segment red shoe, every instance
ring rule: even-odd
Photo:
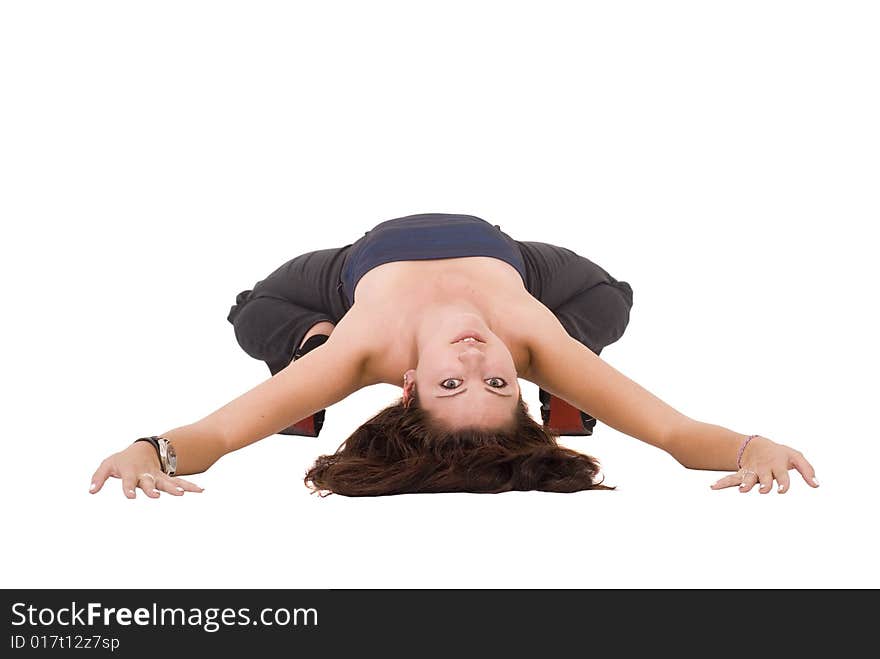
[[[303,436],[317,437],[319,434],[324,422],[325,414],[326,410],[322,410],[280,431],[276,434]]]
[[[318,436],[324,423],[326,410],[320,410],[312,415],[303,419],[288,427],[276,434],[314,437]],[[301,357],[324,343],[329,339],[329,335],[315,334],[308,339],[294,354],[292,362]]]
[[[596,423],[596,419],[583,411],[578,410],[567,402],[539,388],[539,397],[541,404],[541,414],[544,426],[554,431],[560,435],[571,436],[588,436],[593,434],[593,429]]]

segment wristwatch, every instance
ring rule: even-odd
[[[168,439],[160,436],[140,437],[134,442],[147,441],[154,447],[158,455],[162,472],[170,476],[174,476],[176,472],[177,460],[175,449]]]

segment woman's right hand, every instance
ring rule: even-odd
[[[97,493],[109,477],[121,478],[124,495],[131,499],[136,498],[135,489],[139,486],[149,498],[158,498],[160,490],[179,497],[186,492],[202,492],[203,488],[181,478],[168,476],[161,471],[159,459],[153,446],[148,442],[136,442],[124,450],[112,455],[103,461],[93,476],[90,488],[90,493]]]

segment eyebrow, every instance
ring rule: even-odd
[[[442,395],[435,395],[435,397],[441,398],[445,398],[452,397],[458,395],[467,391],[469,389],[466,387],[452,394]],[[504,397],[511,397],[514,395],[511,393],[505,394],[488,387],[484,387],[485,390],[490,392],[496,395]]]

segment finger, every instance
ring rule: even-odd
[[[172,479],[165,475],[159,475],[156,480],[156,489],[166,492],[175,496],[182,496],[184,492],[183,488],[175,484]]]
[[[812,487],[818,487],[819,484],[815,476],[815,472],[811,464],[799,452],[795,452],[791,457],[791,465],[799,471],[805,481]]]
[[[732,474],[722,478],[712,485],[711,484],[711,489],[722,489],[730,487],[734,487],[740,485],[742,479],[739,474]]]
[[[135,488],[137,485],[137,478],[135,474],[126,472],[122,476],[122,486],[125,496],[131,499],[136,498]]]
[[[752,471],[746,471],[742,476],[740,487],[740,492],[745,493],[750,491],[758,481],[758,477],[756,473]]]
[[[157,481],[156,477],[148,472],[145,472],[138,477],[138,486],[151,498],[156,498],[160,496],[159,492],[156,488]]]
[[[773,470],[778,484],[778,493],[783,494],[788,491],[790,484],[790,479],[787,468],[779,468]]]
[[[110,477],[112,469],[108,460],[104,460],[98,468],[92,477],[89,491],[93,493],[99,492],[106,480]]]
[[[201,492],[205,489],[189,481],[179,477],[175,477],[171,479],[177,486],[182,487],[184,491],[193,492]]]
[[[759,494],[768,494],[772,489],[774,481],[772,470],[763,470],[758,474],[758,479],[760,483]]]

